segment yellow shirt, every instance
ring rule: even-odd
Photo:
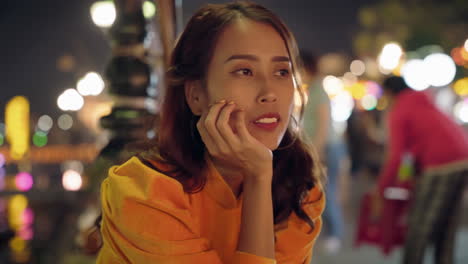
[[[324,208],[324,196],[318,186],[310,190],[303,208],[316,225],[312,231],[309,225],[292,213],[285,224],[276,227],[275,260],[243,252],[237,251],[237,242],[239,237],[241,221],[242,195],[237,200],[230,188],[213,165],[209,164],[207,171],[207,183],[200,192],[192,194],[185,193],[181,184],[177,180],[145,166],[138,158],[134,157],[122,165],[112,167],[109,171],[109,176],[103,181],[101,189],[102,209],[103,217],[101,231],[104,244],[100,251],[97,262],[99,264],[129,263],[146,264],[183,264],[190,263],[213,264],[238,264],[309,263],[315,241],[321,229],[321,214]]]

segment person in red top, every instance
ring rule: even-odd
[[[403,157],[409,153],[413,158],[415,168],[419,175],[414,191],[413,203],[409,218],[408,229],[404,251],[404,263],[411,264],[418,264],[423,262],[424,252],[429,243],[434,242],[436,263],[452,263],[455,231],[464,187],[467,183],[468,171],[468,138],[462,127],[457,124],[449,117],[439,110],[426,93],[412,90],[406,84],[403,78],[392,76],[384,81],[383,87],[391,102],[388,118],[389,139],[387,159],[378,179],[377,188],[380,195],[384,194],[386,188],[397,184],[397,176]]]

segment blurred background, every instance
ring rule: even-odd
[[[123,146],[142,139],[151,139],[157,135],[158,107],[157,101],[164,82],[163,74],[170,49],[189,17],[205,2],[218,3],[227,1],[175,0],[68,0],[3,0],[0,5],[0,169],[0,263],[94,263],[95,253],[90,245],[96,242],[87,237],[99,214],[99,185],[111,165],[123,161],[138,150],[137,146]],[[312,263],[399,263],[402,251],[398,248],[386,255],[376,246],[355,243],[362,196],[374,184],[382,164],[386,140],[384,116],[388,103],[382,92],[380,82],[391,74],[403,76],[412,89],[430,91],[439,107],[464,127],[468,124],[468,4],[467,0],[363,0],[349,1],[263,0],[259,2],[279,14],[294,33],[301,50],[311,52],[316,58],[322,86],[330,101],[333,126],[347,144],[347,155],[338,179],[336,196],[343,212],[344,234],[342,244],[333,248],[322,247],[319,239]],[[462,250],[468,246],[468,202],[465,198],[461,227],[457,235],[456,263],[468,263],[468,252]]]

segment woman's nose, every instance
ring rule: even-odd
[[[277,95],[274,88],[274,85],[271,80],[268,80],[264,79],[262,85],[261,83],[262,88],[260,90],[259,95],[257,99],[259,103],[273,103],[277,101],[278,100]]]
[[[277,101],[277,96],[271,91],[269,91],[269,92],[261,94],[258,98],[258,102],[261,103],[272,103]]]

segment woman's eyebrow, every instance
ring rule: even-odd
[[[247,54],[235,54],[226,59],[224,63],[226,63],[232,60],[242,59],[247,60],[255,61],[259,61],[259,57],[255,55]],[[276,62],[290,62],[290,61],[289,57],[285,56],[276,56],[272,57],[271,61]]]
[[[290,61],[289,57],[283,56],[276,56],[272,58],[272,61],[275,62],[290,62]]]

